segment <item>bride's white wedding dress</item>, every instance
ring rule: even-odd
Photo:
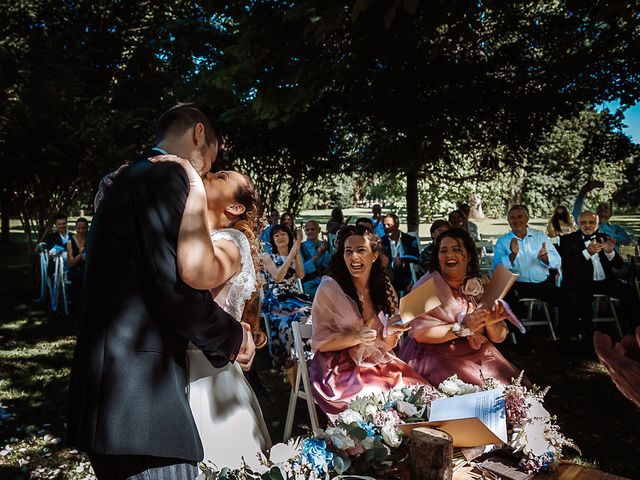
[[[204,462],[212,462],[219,470],[224,467],[239,468],[242,464],[242,458],[250,465],[256,465],[256,452],[265,451],[271,447],[270,437],[257,398],[243,374],[241,367],[235,362],[222,368],[214,368],[198,348],[190,346],[187,353],[189,380],[189,402],[204,449]],[[231,240],[237,245],[241,253],[242,269],[236,276],[232,278],[216,296],[216,300],[226,312],[239,321],[242,317],[245,301],[250,298],[256,287],[256,277],[248,240],[241,232],[231,229],[223,229],[212,232],[212,241],[222,239]]]

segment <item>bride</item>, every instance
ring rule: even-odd
[[[258,213],[258,195],[253,184],[246,176],[234,171],[222,171],[207,174],[202,180],[188,161],[172,155],[154,157],[155,162],[168,161],[179,163],[187,173],[190,187],[179,232],[177,258],[180,277],[193,288],[210,290],[216,302],[226,311],[254,333],[257,348],[265,345],[267,336],[259,329],[258,308],[248,308],[257,298],[256,292],[257,284],[256,276],[258,252],[256,232]],[[189,402],[204,449],[204,461],[213,463],[218,469],[241,467],[243,460],[250,465],[256,463],[256,453],[270,449],[271,442],[259,404],[238,363],[234,362],[222,368],[215,368],[196,347],[190,346],[187,352]]]

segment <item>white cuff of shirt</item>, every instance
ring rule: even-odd
[[[586,260],[591,260],[597,253],[593,255],[591,255],[589,254],[587,249],[584,249],[582,252]]]
[[[605,252],[605,254],[608,260],[613,260],[613,259],[615,256],[615,251],[613,251],[609,253]]]

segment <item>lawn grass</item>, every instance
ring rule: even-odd
[[[89,467],[83,455],[64,444],[68,375],[73,351],[75,326],[73,320],[53,314],[33,302],[36,294],[31,283],[31,270],[24,242],[18,234],[13,234],[11,243],[0,245],[0,389],[0,479],[83,479],[89,477]],[[540,327],[533,331],[536,353],[531,356],[520,356],[508,342],[500,347],[504,354],[518,366],[524,369],[529,379],[542,386],[552,386],[546,401],[547,409],[556,415],[563,432],[582,449],[582,455],[571,457],[574,461],[597,467],[605,471],[632,478],[640,471],[640,434],[640,412],[618,392],[601,365],[593,359],[571,357],[562,353],[545,337],[545,329]],[[281,440],[290,390],[279,372],[272,368],[265,349],[257,356],[256,369],[271,393],[259,397],[274,444]],[[304,403],[299,401],[293,435],[309,432],[308,416]],[[495,224],[494,228],[504,228],[504,222]]]

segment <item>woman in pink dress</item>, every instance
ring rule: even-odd
[[[521,372],[502,356],[493,343],[501,343],[507,336],[508,330],[505,320],[509,320],[522,330],[522,325],[504,301],[497,301],[491,309],[477,307],[486,279],[480,278],[479,263],[475,243],[466,231],[456,228],[441,234],[436,241],[429,272],[417,282],[415,288],[430,279],[434,279],[441,305],[414,319],[408,337],[402,345],[399,357],[436,387],[454,373],[465,382],[477,385],[483,384],[480,371],[485,378],[493,377],[505,384],[509,384]]]
[[[377,238],[359,227],[349,226],[340,230],[337,235],[337,250],[330,262],[327,275],[323,279],[317,291],[312,308],[312,322],[313,332],[311,344],[315,354],[309,368],[314,398],[325,413],[332,418],[345,409],[349,401],[360,396],[413,384],[427,384],[424,379],[391,353],[398,340],[398,335],[408,328],[395,323],[397,306],[396,296],[387,277],[376,247]]]

